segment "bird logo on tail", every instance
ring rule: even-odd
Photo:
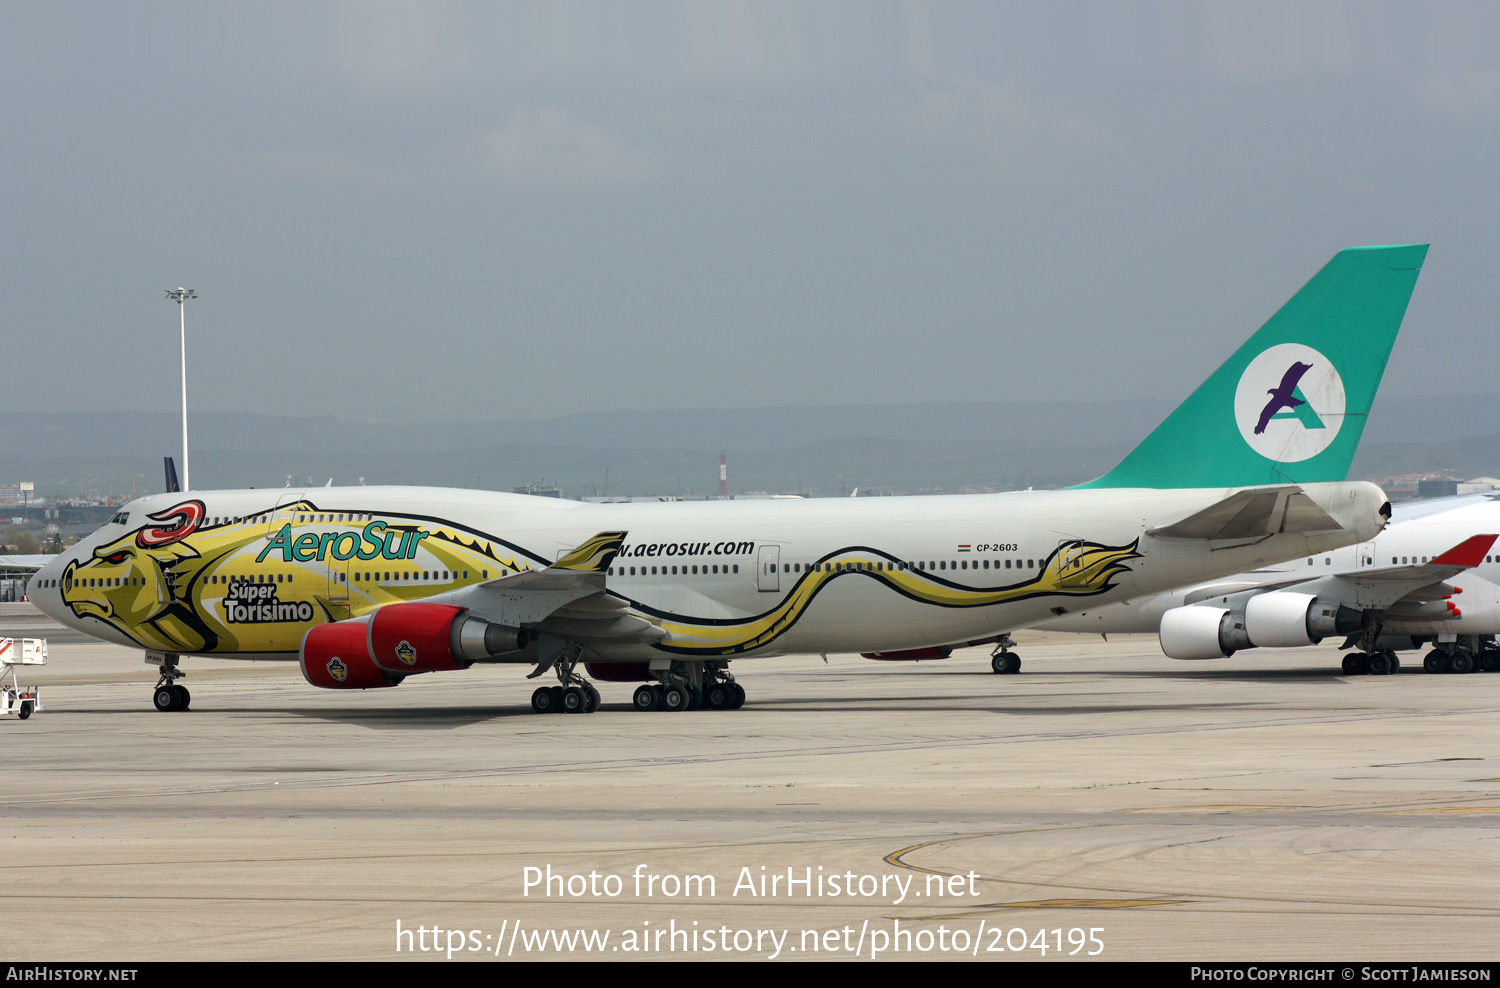
[[[1346,398],[1342,380],[1334,364],[1319,351],[1299,343],[1283,343],[1266,349],[1248,363],[1241,375],[1235,395],[1235,418],[1244,441],[1258,454],[1276,462],[1291,463],[1310,459],[1331,446],[1340,431],[1345,414]]]
[[[1278,386],[1267,391],[1272,397],[1261,413],[1253,434],[1262,435],[1274,415],[1283,409],[1292,410],[1307,403],[1302,399],[1295,397],[1297,386],[1304,374],[1313,367],[1310,363],[1293,362],[1287,370]]]

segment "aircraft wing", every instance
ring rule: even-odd
[[[606,574],[628,533],[622,532],[601,532],[563,556],[550,567],[503,576],[443,597],[469,608],[479,616],[508,626],[534,625],[539,632],[582,643],[606,642],[619,643],[655,642],[667,636],[665,630],[630,612],[629,603],[606,590]]]
[[[1232,584],[1201,588],[1188,595],[1184,603],[1192,604],[1215,597],[1247,597],[1278,590],[1293,590],[1335,600],[1344,605],[1360,609],[1382,609],[1419,607],[1441,601],[1456,591],[1446,581],[1481,562],[1497,539],[1497,535],[1476,535],[1426,562],[1364,569],[1349,573],[1299,580],[1278,579],[1249,588]]]
[[[1198,512],[1173,524],[1148,530],[1146,534],[1156,538],[1184,540],[1208,540],[1257,539],[1280,533],[1309,533],[1338,531],[1343,527],[1324,511],[1297,484],[1284,486],[1241,490]]]

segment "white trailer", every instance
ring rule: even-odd
[[[0,717],[16,714],[21,721],[29,718],[32,713],[43,710],[37,687],[21,687],[16,667],[45,665],[47,660],[47,645],[45,639],[20,639],[0,638]],[[10,686],[3,683],[7,673],[11,679]]]

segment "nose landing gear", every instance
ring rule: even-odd
[[[186,673],[178,667],[179,655],[170,653],[146,653],[146,663],[159,666],[160,678],[153,694],[153,704],[156,710],[163,712],[171,712],[188,710],[191,700],[191,694],[185,686],[178,685],[175,680],[185,677]]]
[[[1009,649],[1016,644],[1009,634],[1003,634],[997,640],[995,649],[991,657],[992,672],[996,674],[1018,674],[1021,667],[1021,658]]]

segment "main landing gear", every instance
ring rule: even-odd
[[[1390,675],[1400,670],[1400,661],[1395,651],[1388,646],[1380,644],[1382,625],[1373,612],[1365,611],[1362,621],[1362,630],[1348,639],[1342,647],[1357,644],[1360,650],[1347,654],[1342,661],[1342,670],[1345,676],[1364,675]]]
[[[1400,668],[1400,660],[1394,651],[1388,648],[1379,648],[1372,652],[1356,652],[1348,654],[1343,658],[1342,667],[1344,675],[1386,675],[1396,673]]]
[[[995,650],[991,657],[991,663],[993,674],[1017,674],[1021,667],[1021,658],[1009,649],[1016,644],[1009,634],[1003,634],[997,641]]]
[[[1500,672],[1500,649],[1494,641],[1485,641],[1476,636],[1466,636],[1458,641],[1438,644],[1424,658],[1424,669],[1429,673],[1444,673],[1465,674],[1473,672]]]
[[[187,688],[174,682],[186,675],[178,666],[179,655],[169,653],[164,655],[148,653],[147,662],[155,661],[159,666],[160,678],[153,694],[153,704],[156,710],[163,712],[171,712],[188,710],[191,700],[191,694]]]
[[[601,695],[593,685],[575,672],[581,650],[575,645],[570,645],[563,658],[558,659],[554,667],[559,682],[558,686],[540,687],[534,691],[531,700],[532,710],[537,713],[592,713],[600,707]]]
[[[746,692],[727,671],[727,663],[674,663],[670,669],[653,670],[660,681],[638,687],[633,696],[633,705],[638,710],[682,711],[699,709],[732,710],[742,707],[746,699]]]

